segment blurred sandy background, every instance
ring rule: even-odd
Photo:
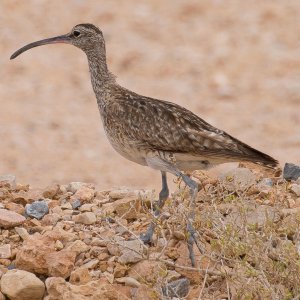
[[[9,56],[16,50],[29,42],[66,33],[76,24],[84,22],[94,23],[102,29],[106,38],[109,68],[117,76],[120,84],[141,94],[173,101],[190,109],[209,122],[247,143],[279,159],[282,164],[287,161],[300,164],[300,33],[300,0],[272,1],[203,1],[154,0],[148,1],[85,1],[81,0],[57,1],[28,0],[24,1],[0,0],[0,174],[13,173],[19,180],[37,187],[42,187],[54,182],[84,181],[97,183],[99,189],[117,186],[146,187],[158,188],[160,181],[159,173],[127,161],[114,152],[105,137],[91,85],[85,55],[75,48],[67,45],[53,45],[36,48],[24,54],[14,61],[9,61]]]

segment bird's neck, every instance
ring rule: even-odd
[[[111,73],[109,71],[107,67],[105,49],[96,49],[89,52],[87,51],[86,53],[88,60],[89,67],[91,79],[92,84],[94,92],[96,96],[99,107],[101,107],[108,99],[107,95],[111,86],[111,85],[115,84],[115,76]]]

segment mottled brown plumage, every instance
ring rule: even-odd
[[[194,199],[197,191],[197,183],[185,175],[181,171],[205,169],[220,163],[239,161],[247,161],[273,168],[277,165],[277,161],[271,157],[249,146],[234,138],[225,132],[212,126],[190,111],[173,103],[139,95],[118,85],[115,78],[108,70],[106,60],[105,42],[101,30],[91,24],[81,24],[75,26],[68,34],[32,43],[21,48],[12,55],[11,60],[26,50],[42,45],[54,43],[66,43],[74,45],[86,53],[88,60],[92,84],[97,100],[102,120],[108,139],[116,151],[129,160],[161,171],[163,188],[160,193],[155,216],[159,216],[159,210],[163,205],[169,194],[166,178],[166,171],[182,178],[192,191],[192,199]],[[187,226],[190,236],[188,241],[191,259],[194,266],[194,258],[192,246],[195,239],[193,228],[191,222],[193,218],[191,213]],[[151,223],[147,233],[141,237],[146,242],[150,242],[154,228],[154,223]]]

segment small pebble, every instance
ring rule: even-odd
[[[43,201],[36,201],[31,204],[26,204],[25,209],[25,213],[29,216],[38,219],[40,219],[45,215],[49,213],[49,210],[48,205],[46,201],[42,200]]]

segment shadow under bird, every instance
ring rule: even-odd
[[[107,69],[105,43],[102,31],[97,27],[91,24],[79,24],[74,27],[70,33],[63,35],[31,43],[16,51],[11,57],[12,60],[25,51],[35,47],[47,44],[62,43],[71,44],[84,51],[87,56],[92,84],[97,100],[105,132],[113,148],[124,157],[136,163],[161,171],[162,181],[162,189],[159,195],[159,199],[155,206],[154,216],[158,217],[161,209],[169,195],[169,191],[167,183],[166,172],[181,178],[191,190],[191,212],[187,220],[188,244],[192,265],[196,265],[193,250],[193,243],[197,242],[192,224],[194,216],[193,210],[195,203],[195,197],[198,191],[198,184],[183,172],[210,168],[215,165],[228,162],[248,161],[274,169],[278,163],[275,159],[247,145],[223,131],[212,126],[190,111],[173,103],[139,95],[117,84],[115,76]],[[141,238],[146,244],[151,241],[155,226],[153,221],[145,234],[141,234]]]

